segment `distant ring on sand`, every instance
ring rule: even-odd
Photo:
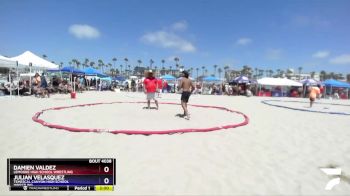
[[[191,132],[207,132],[220,130],[234,128],[247,125],[249,122],[249,118],[244,113],[237,111],[232,110],[224,107],[216,106],[200,105],[192,104],[188,104],[189,106],[214,109],[222,110],[242,116],[244,118],[243,122],[238,123],[236,124],[232,124],[212,127],[206,128],[194,128],[182,129],[164,130],[156,131],[148,130],[150,131],[144,130],[112,130],[106,129],[86,128],[82,128],[70,127],[57,124],[53,124],[40,119],[40,117],[44,112],[52,110],[61,110],[70,108],[92,106],[106,104],[117,104],[130,103],[134,104],[147,103],[145,102],[134,102],[118,101],[116,102],[107,102],[84,104],[69,106],[57,107],[45,109],[41,111],[36,113],[32,118],[32,120],[47,127],[52,128],[61,129],[72,132],[93,132],[97,133],[106,132],[114,134],[131,134],[129,135],[136,134],[142,135],[163,134],[188,133]],[[176,103],[166,102],[162,102],[158,104],[179,105],[181,104]]]
[[[300,111],[309,112],[320,113],[338,115],[350,115],[350,113],[345,112],[329,111],[323,111],[308,109],[297,108],[283,105],[271,103],[272,102],[277,102],[281,103],[286,102],[295,103],[299,103],[308,104],[309,102],[298,101],[282,100],[262,100],[264,101],[260,101],[264,104],[271,106],[283,108]],[[342,104],[329,103],[325,103],[315,102],[316,105],[320,104],[323,105],[343,106],[347,106],[350,107],[350,105]]]

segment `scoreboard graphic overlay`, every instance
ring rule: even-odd
[[[116,162],[114,158],[98,158],[76,159],[11,159],[7,159],[7,181],[10,191],[113,191],[116,183],[115,178],[115,166]]]

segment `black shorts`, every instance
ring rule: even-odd
[[[191,92],[184,91],[183,93],[182,91],[181,100],[182,101],[183,101],[187,103],[191,94]]]

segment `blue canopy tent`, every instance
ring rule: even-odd
[[[204,77],[203,80],[205,82],[220,82],[221,80],[220,79],[213,76],[206,76],[208,77]]]
[[[108,76],[91,67],[87,67],[89,68],[86,68],[82,71],[84,71],[85,75],[91,76],[95,76],[96,80],[96,89],[98,89],[97,82],[97,77],[104,78],[104,77],[108,77]]]
[[[66,66],[68,67],[64,67],[59,70],[62,72],[74,74],[81,74],[81,75],[85,74],[84,71],[81,70],[70,66]]]
[[[203,81],[202,84],[202,89],[201,87],[202,91],[202,94],[206,94],[207,93],[205,89],[204,91],[204,83],[217,83],[222,81],[220,79],[213,76],[208,76],[206,77],[205,77],[201,80]]]
[[[84,71],[81,70],[73,67],[71,66],[67,66],[62,68],[61,67],[60,72],[66,73],[70,73],[70,79],[72,87],[73,87],[73,91],[75,92],[75,85],[73,85],[73,81],[74,83],[72,75],[75,74],[79,75],[83,75],[85,74]]]
[[[108,75],[104,74],[93,68],[89,67],[87,68],[86,68],[83,70],[85,74],[86,75],[93,76],[102,77],[100,78],[108,77]]]
[[[333,87],[340,88],[346,88],[347,90],[347,98],[348,96],[350,85],[350,84],[345,82],[339,81],[332,79],[327,79],[329,80],[325,80],[322,84],[326,87],[326,90],[323,92],[326,93],[327,87],[330,87],[330,93],[332,94]]]
[[[160,77],[161,79],[168,80],[176,80],[176,78],[174,76],[170,75],[164,75]]]

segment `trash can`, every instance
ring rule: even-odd
[[[70,93],[71,95],[71,99],[75,99],[76,97],[76,92],[72,92]]]

